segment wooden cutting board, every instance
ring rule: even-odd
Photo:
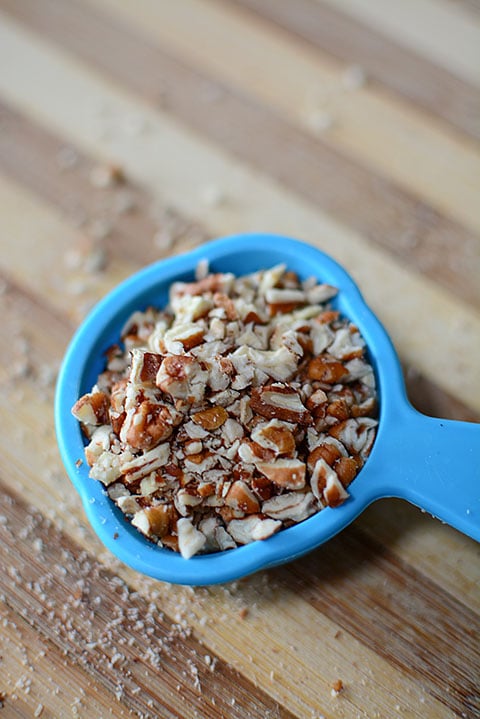
[[[181,588],[143,578],[116,561],[96,540],[57,455],[52,407],[56,374],[69,339],[88,309],[116,283],[150,261],[186,250],[209,238],[242,231],[265,230],[297,237],[329,252],[349,270],[390,333],[402,358],[411,402],[427,414],[480,421],[480,273],[480,7],[476,0],[412,0],[387,4],[373,0],[0,0],[0,344],[1,428],[0,717],[164,717],[301,718],[480,717],[479,548],[476,543],[403,502],[387,499],[373,506],[345,532],[298,562],[227,585],[208,588]]]

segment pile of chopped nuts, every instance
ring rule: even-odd
[[[282,264],[238,278],[230,273],[212,273],[201,263],[195,281],[173,283],[167,308],[133,312],[122,331],[121,344],[108,348],[105,369],[90,392],[79,399],[72,410],[88,439],[85,451],[91,477],[103,483],[112,499],[144,536],[189,558],[198,553],[222,551],[262,539],[305,519],[327,506],[338,507],[348,496],[347,488],[369,455],[375,437],[377,402],[373,369],[365,357],[365,343],[356,327],[328,305],[338,290],[313,278],[302,281]]]

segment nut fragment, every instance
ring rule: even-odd
[[[96,426],[108,423],[109,397],[103,392],[99,391],[92,391],[92,392],[82,396],[75,404],[72,409],[72,413],[82,424]]]
[[[295,390],[290,387],[283,385],[263,385],[265,386],[253,389],[250,404],[253,411],[269,419],[274,418],[289,422],[296,424],[310,424],[312,420],[310,413],[303,404],[299,395]]]
[[[178,545],[181,555],[186,559],[190,558],[202,549],[206,542],[206,538],[204,534],[195,528],[190,518],[181,518],[177,523]]]
[[[341,362],[332,359],[320,357],[315,357],[309,362],[308,369],[308,377],[313,380],[317,380],[327,384],[334,384],[340,381],[344,376],[348,374],[348,371]]]
[[[253,430],[251,436],[253,441],[261,446],[272,450],[279,455],[286,455],[290,456],[294,454],[296,447],[295,439],[288,425],[275,419],[265,424],[259,425]]]
[[[305,485],[306,464],[296,459],[278,459],[271,463],[261,462],[256,465],[259,471],[278,486],[287,489],[302,489]]]
[[[213,407],[194,413],[192,417],[193,422],[199,425],[205,430],[210,431],[217,429],[228,419],[228,414],[224,407],[219,406],[217,407]]]
[[[258,512],[260,508],[258,500],[252,491],[244,481],[237,480],[230,487],[225,498],[225,503],[229,506],[235,509],[238,509],[247,514],[250,514]]]
[[[257,515],[242,519],[233,519],[229,522],[228,531],[234,540],[239,544],[246,544],[256,540],[263,540],[271,536],[281,528],[281,521],[270,519],[263,519]]]
[[[146,536],[156,536],[161,538],[170,533],[174,519],[175,514],[171,505],[157,505],[142,509],[136,512],[132,520],[132,524],[142,531]]]

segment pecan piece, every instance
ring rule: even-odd
[[[349,496],[339,479],[334,469],[331,468],[324,459],[320,458],[317,462],[313,471],[310,482],[314,495],[319,499],[323,499],[328,506],[333,507],[339,506]]]
[[[83,424],[96,426],[108,423],[109,398],[104,392],[98,391],[93,391],[82,396],[74,405],[71,411],[75,418]]]
[[[162,361],[162,355],[150,352],[143,352],[143,363],[139,375],[141,382],[148,384],[154,384],[159,369]]]
[[[253,541],[265,539],[272,535],[281,528],[281,521],[270,519],[265,519],[258,515],[251,515],[243,519],[232,519],[227,526],[227,530],[229,533],[238,544],[247,544]]]
[[[290,489],[302,489],[305,485],[306,464],[297,459],[285,459],[281,458],[273,462],[261,462],[257,463],[257,469],[276,485],[283,488]]]
[[[309,379],[316,380],[328,384],[335,384],[341,380],[341,378],[348,374],[348,371],[341,362],[323,357],[314,357],[308,364],[307,372]]]
[[[279,420],[271,420],[270,422],[256,426],[251,435],[252,440],[257,444],[267,449],[273,450],[275,454],[292,456],[296,448],[295,438],[287,425]]]
[[[274,384],[253,388],[250,402],[250,406],[253,411],[269,419],[278,419],[296,424],[312,424],[312,419],[311,414],[303,404],[299,395],[293,388],[283,385]]]
[[[334,468],[337,475],[343,486],[346,487],[351,483],[357,474],[360,468],[360,463],[353,457],[341,457],[334,463]]]
[[[308,456],[307,463],[310,472],[313,472],[315,465],[319,459],[323,459],[329,466],[333,466],[334,462],[338,460],[343,454],[335,444],[325,442],[312,450]]]
[[[228,418],[228,414],[224,407],[218,406],[199,411],[192,415],[192,421],[196,424],[201,426],[205,430],[212,431],[220,427]]]
[[[181,555],[186,559],[188,559],[199,552],[204,546],[206,542],[206,537],[201,531],[195,528],[190,518],[185,517],[178,520],[177,524],[178,546]]]
[[[144,450],[152,448],[164,440],[168,439],[172,433],[173,429],[174,421],[171,411],[166,405],[156,404],[144,399],[139,405],[133,414],[125,433],[125,441],[132,449],[139,450]]]
[[[258,500],[245,482],[237,479],[231,486],[227,493],[225,500],[226,505],[231,507],[234,509],[239,509],[247,514],[257,513],[260,508]]]
[[[173,506],[167,504],[152,506],[142,509],[135,513],[131,523],[143,532],[143,534],[150,537],[155,536],[161,538],[172,532],[177,515]]]
[[[284,521],[300,522],[307,518],[317,511],[315,504],[315,500],[312,492],[291,491],[271,498],[263,503],[262,508],[262,512],[273,518]]]

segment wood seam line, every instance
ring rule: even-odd
[[[327,148],[320,148],[314,141],[257,106],[234,96],[229,97],[227,107],[222,112],[222,103],[215,103],[213,119],[210,106],[201,100],[202,87],[195,75],[169,60],[157,49],[133,40],[128,56],[141,54],[150,67],[155,67],[166,78],[173,73],[175,78],[170,87],[170,109],[187,124],[191,123],[192,105],[183,101],[185,97],[196,97],[195,129],[200,130],[212,140],[226,141],[233,154],[253,164],[263,172],[270,172],[275,178],[371,239],[405,262],[422,268],[423,272],[464,298],[480,307],[480,291],[475,274],[468,270],[476,261],[480,265],[480,241],[465,229],[421,203],[415,198],[382,181],[346,160],[342,170],[338,169],[339,158]],[[129,74],[132,78],[133,88],[155,105],[155,89],[157,85],[153,72],[146,77],[129,59]],[[69,44],[92,49],[95,44],[83,42],[82,28],[88,29],[84,12],[69,25],[76,28]],[[106,23],[103,15],[96,15],[95,26],[105,40],[114,43],[115,21]],[[246,140],[244,127],[256,128],[254,134],[261,138],[260,144]],[[5,137],[4,164],[14,144]],[[289,149],[283,156],[274,147],[280,141]],[[110,60],[107,72],[118,73],[117,64]],[[7,120],[14,138],[17,133],[15,123]],[[63,6],[65,12],[71,13],[75,5],[71,3]],[[460,267],[463,275],[462,282],[457,281]],[[448,246],[455,246],[455,255],[448,251]],[[16,158],[9,163],[17,170]],[[108,58],[110,54],[101,52],[101,58]],[[236,118],[234,124],[228,119],[232,117]],[[265,130],[272,123],[271,131]]]
[[[238,231],[238,206],[242,208],[242,230],[252,227],[268,227],[270,231],[301,237],[318,245],[321,236],[323,248],[346,266],[363,289],[368,300],[390,331],[405,360],[427,374],[445,389],[475,408],[480,392],[478,373],[462,361],[461,373],[454,364],[463,357],[474,357],[478,318],[474,310],[446,294],[426,278],[417,276],[357,235],[340,226],[330,218],[262,175],[256,175],[209,144],[199,142],[198,138],[172,122],[163,111],[154,112],[143,103],[89,72],[87,68],[42,42],[4,17],[0,30],[2,37],[1,49],[24,53],[24,63],[35,62],[38,82],[26,93],[22,76],[25,67],[20,66],[15,81],[6,83],[5,73],[0,74],[0,81],[11,102],[60,133],[68,132],[69,139],[92,152],[107,153],[123,166],[128,174],[164,194],[165,198],[180,210],[188,212],[195,206],[197,219],[208,226],[215,236]],[[107,103],[114,117],[128,117],[132,112],[139,113],[148,126],[150,142],[155,137],[154,153],[142,136],[126,139],[123,134],[98,137],[87,116],[74,111],[84,94],[83,101]],[[223,209],[199,205],[198,193],[205,176],[205,166],[233,201]],[[457,347],[458,353],[453,357],[447,351],[426,357],[416,343],[415,325],[418,319],[418,301],[432,322],[422,324],[423,343],[433,346]],[[65,82],[62,98],[53,93],[45,103],[46,84],[53,82],[51,68],[55,69],[55,84],[61,77]],[[371,283],[371,276],[389,277],[388,298],[381,283]],[[398,316],[399,307],[390,301],[392,296],[401,298],[401,322]],[[178,165],[188,159],[189,173],[179,172]],[[460,317],[462,325],[460,334],[458,323]],[[38,103],[36,93],[43,98]],[[392,320],[396,330],[392,334]]]
[[[461,8],[442,0],[406,0],[388,12],[383,12],[382,1],[374,0],[362,5],[356,0],[320,0],[334,5],[353,18],[358,18],[375,26],[388,37],[392,37],[405,46],[416,50],[436,64],[467,80],[476,86],[480,86],[480,53],[478,41],[480,36],[480,24],[477,18],[463,12]]]
[[[480,94],[467,83],[429,61],[413,50],[408,51],[393,39],[388,38],[359,20],[354,21],[335,7],[309,0],[296,0],[295,6],[288,0],[229,0],[246,7],[345,64],[346,68],[356,65],[364,71],[368,80],[379,84],[387,90],[399,95],[434,117],[438,117],[473,139],[480,139],[480,127],[477,119],[480,112]],[[400,66],[403,72],[394,72]]]
[[[149,650],[159,653],[161,663],[157,666],[155,661],[149,668],[157,671],[157,679],[162,687],[177,704],[175,716],[182,717],[181,706],[185,697],[200,710],[210,693],[207,688],[216,682],[216,674],[209,669],[212,663],[220,676],[229,675],[228,685],[242,710],[249,707],[251,711],[260,704],[264,711],[275,710],[275,701],[209,650],[210,665],[203,660],[208,649],[188,631],[177,626],[175,621],[149,608],[148,601],[130,588],[109,569],[102,565],[42,516],[32,516],[21,498],[9,490],[2,481],[2,496],[0,501],[8,519],[0,528],[4,538],[6,560],[15,559],[14,569],[0,577],[3,591],[9,590],[8,606],[63,652],[79,661],[82,668],[101,684],[106,681],[108,691],[114,694],[117,688],[113,678],[105,669],[113,669],[127,686],[129,675],[140,679],[139,668],[149,665]],[[41,534],[42,543],[33,554],[29,551],[22,556],[22,565],[18,565],[17,533],[23,529],[32,541]],[[53,589],[51,596],[58,595],[53,610],[60,616],[50,624],[40,621],[44,611],[41,594],[49,588]],[[205,686],[205,697],[195,684],[195,671],[189,687],[182,676],[182,670],[193,662],[197,668],[199,684]],[[217,711],[235,712],[227,697],[217,695]],[[134,615],[143,619],[147,626],[135,629]],[[112,665],[112,656],[116,652],[124,656]],[[285,719],[294,719],[290,712],[283,710]],[[126,639],[131,636],[136,637],[136,642],[130,645]],[[62,611],[70,612],[65,621],[61,621]],[[154,626],[154,635],[143,630]],[[176,684],[182,684],[181,696],[177,691]],[[55,569],[63,567],[67,570],[66,574]],[[101,596],[101,603],[95,602],[95,596]],[[28,613],[22,613],[22,604]],[[19,606],[12,601],[15,596]]]
[[[231,88],[240,95],[265,107],[312,140],[319,150],[335,152],[337,157],[389,180],[438,211],[475,232],[480,231],[480,221],[477,210],[476,186],[480,181],[480,152],[478,144],[447,126],[438,118],[424,117],[422,111],[390,93],[385,98],[380,88],[366,84],[353,92],[342,87],[342,67],[329,67],[330,57],[320,59],[319,52],[257,16],[255,25],[251,20],[254,15],[245,8],[212,0],[186,0],[181,4],[161,4],[160,0],[138,0],[133,4],[125,0],[119,7],[110,0],[84,0],[84,5],[110,9],[110,22],[115,24],[114,13],[121,11],[125,24],[140,30],[143,40],[150,38],[165,51],[171,53],[182,62]],[[204,42],[200,44],[194,39],[197,24],[201,25]],[[114,44],[108,57],[101,60],[115,66],[122,60],[113,63]],[[237,41],[230,45],[225,38],[234,33]],[[228,53],[229,63],[221,62],[219,58]],[[323,130],[322,119],[330,120],[329,126]],[[59,33],[60,42],[64,42],[64,31]],[[134,56],[129,49],[129,61]],[[122,79],[129,73],[125,68]]]

